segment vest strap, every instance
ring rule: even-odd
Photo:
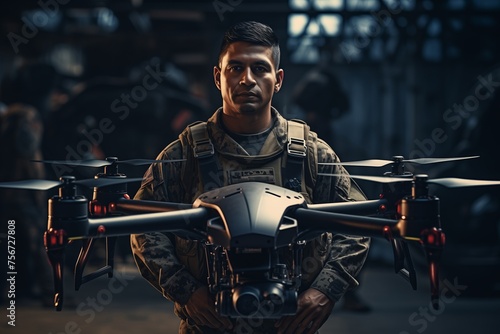
[[[194,157],[199,160],[199,167],[204,187],[206,187],[206,191],[214,189],[222,186],[221,173],[215,156],[215,152],[213,144],[208,134],[206,123],[202,122],[198,122],[189,126],[189,130],[193,141],[192,143],[193,153]]]
[[[287,148],[286,146],[287,157],[282,175],[283,175],[283,186],[294,191],[301,192],[302,190],[303,169],[307,151],[307,147],[305,137],[305,125],[302,121],[288,120],[287,143]]]

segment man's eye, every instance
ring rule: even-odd
[[[267,70],[265,67],[261,66],[257,66],[253,69],[257,72],[266,72]]]
[[[240,71],[242,67],[240,66],[232,66],[228,69],[231,71]]]

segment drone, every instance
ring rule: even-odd
[[[72,176],[62,176],[58,181],[44,180],[29,180],[0,183],[0,188],[40,190],[58,189],[58,194],[48,199],[48,220],[43,239],[54,277],[54,306],[57,311],[62,310],[64,297],[63,280],[64,253],[68,245],[77,240],[83,241],[74,271],[76,291],[81,285],[104,275],[113,278],[115,244],[118,237],[137,233],[169,232],[204,242],[207,251],[208,287],[216,296],[216,309],[222,316],[250,318],[258,314],[274,319],[297,313],[297,292],[301,283],[302,251],[306,242],[326,232],[382,238],[390,242],[394,255],[394,270],[409,282],[413,289],[417,290],[417,279],[408,244],[413,243],[423,247],[427,258],[433,308],[438,309],[440,257],[446,242],[445,234],[441,227],[439,198],[429,194],[429,185],[434,184],[450,188],[500,185],[500,181],[475,180],[456,178],[431,179],[425,174],[413,174],[405,170],[405,164],[430,164],[478,158],[477,156],[450,158],[423,158],[406,160],[401,156],[395,156],[390,160],[367,160],[327,164],[340,164],[344,166],[391,167],[383,176],[350,175],[350,178],[382,183],[380,198],[363,201],[308,204],[300,193],[272,184],[257,182],[244,182],[213,189],[202,194],[191,204],[181,203],[132,200],[127,193],[127,183],[141,181],[143,178],[129,178],[118,171],[119,164],[142,165],[176,163],[184,160],[158,160],[136,159],[119,161],[115,156],[102,160],[60,161],[38,161],[43,163],[87,167],[104,167],[104,173],[99,173],[92,179],[77,180]],[[106,238],[106,265],[89,274],[84,273],[94,239]],[[278,249],[287,248],[294,257],[291,264],[279,259]],[[93,188],[92,200],[78,194],[78,187]]]

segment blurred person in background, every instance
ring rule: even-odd
[[[298,81],[292,92],[291,106],[294,113],[308,124],[317,132],[319,137],[323,139],[331,145],[334,138],[332,127],[332,122],[344,116],[349,110],[349,98],[342,87],[334,72],[327,65],[322,65],[309,71],[302,80]]]
[[[51,306],[53,295],[52,279],[50,265],[46,256],[42,237],[45,230],[47,211],[46,193],[39,191],[0,189],[0,220],[2,224],[2,235],[7,235],[7,221],[15,220],[15,262],[17,275],[16,280],[16,298],[40,299],[44,306]],[[0,154],[3,162],[0,166],[0,182],[30,179],[44,179],[45,174],[43,165],[30,160],[42,160],[41,145],[43,130],[43,125],[40,115],[34,107],[21,104],[10,104],[0,116]],[[7,243],[7,237],[1,239],[2,261],[6,261]],[[5,279],[1,279],[2,291],[6,288]],[[4,276],[6,271],[1,271]],[[3,292],[2,297],[7,296]]]
[[[344,116],[349,110],[350,105],[349,98],[333,70],[327,64],[323,64],[316,67],[311,70],[297,83],[293,89],[291,101],[292,113],[298,117],[305,120],[307,124],[318,133],[318,137],[323,139],[330,145],[336,147],[337,151],[343,151],[342,140],[336,140],[333,125],[334,121]],[[371,307],[359,295],[356,288],[348,290],[344,295],[343,300],[342,309],[347,311],[360,312],[367,312],[371,311]]]

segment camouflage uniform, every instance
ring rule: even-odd
[[[218,331],[191,325],[183,308],[193,292],[206,284],[207,275],[204,250],[200,242],[176,237],[169,233],[149,233],[131,236],[131,245],[135,260],[143,276],[168,299],[175,302],[174,312],[181,318],[180,333],[222,333]],[[311,287],[321,291],[336,303],[348,289],[357,286],[356,277],[364,263],[369,246],[369,238],[327,233],[308,243],[304,251],[303,276],[300,292]],[[141,186],[134,199],[192,203],[204,190],[190,144],[189,131],[186,129],[177,140],[170,144],[158,155],[157,159],[186,159],[187,162],[181,162],[151,165],[145,175]],[[312,173],[305,173],[307,186],[302,191],[309,203],[317,203],[356,200],[364,200],[362,193],[351,181],[345,169],[341,166],[317,165],[316,162],[339,162],[338,158],[332,149],[323,141],[317,138],[314,132],[309,131],[307,141],[310,164],[303,169],[310,168]],[[287,139],[287,122],[273,107],[272,112],[274,124],[259,155],[251,156],[234,140],[224,130],[220,121],[221,108],[207,121],[207,130],[214,146],[218,160],[224,167],[225,171],[241,170],[259,166],[259,161],[265,161],[264,157],[269,157],[274,160],[281,156]],[[274,320],[236,319],[231,333],[275,333]],[[340,174],[345,176],[337,177],[317,175],[318,172]],[[230,178],[224,177],[224,184],[229,184]]]

